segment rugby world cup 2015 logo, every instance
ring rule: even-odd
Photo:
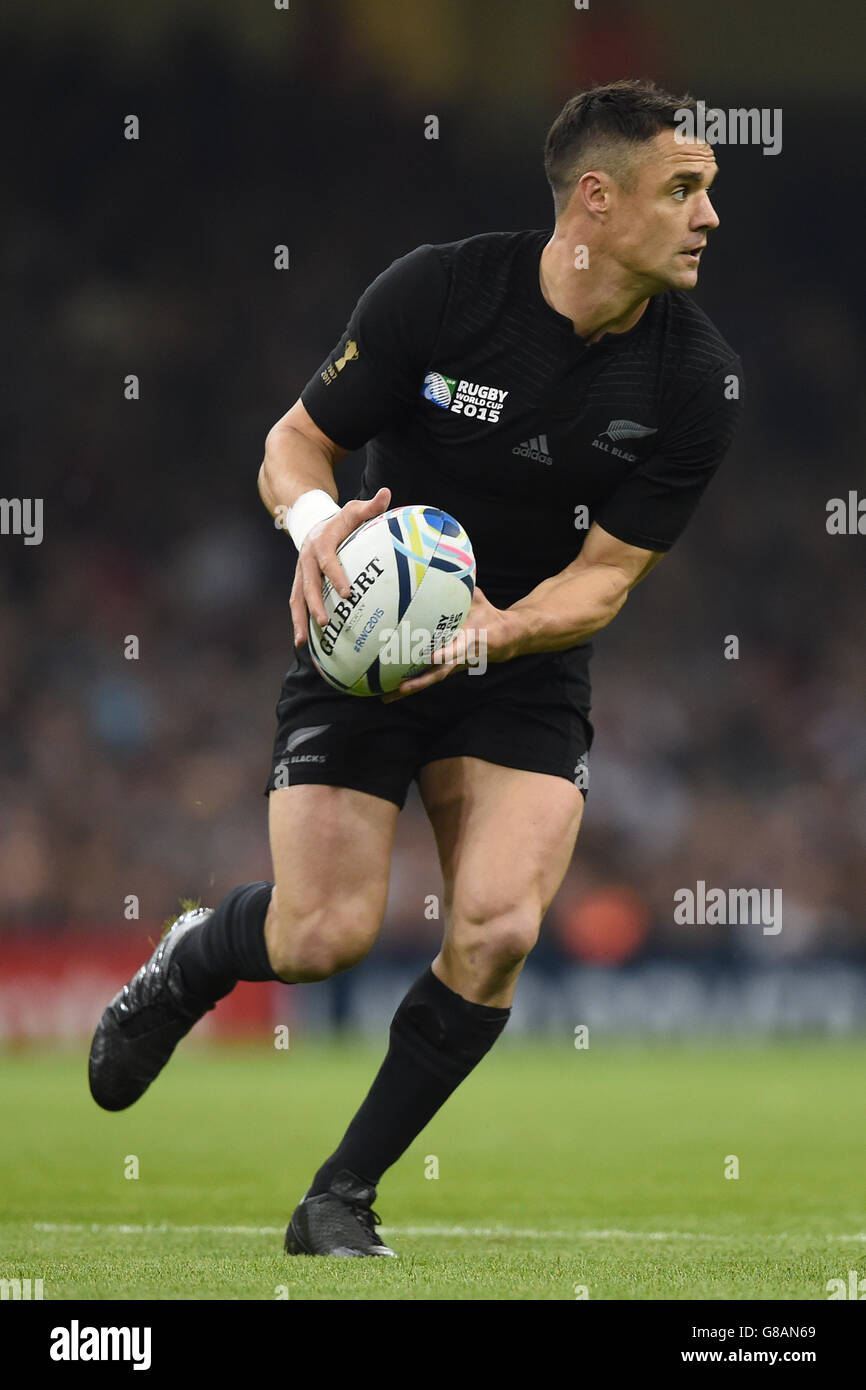
[[[422,392],[423,396],[441,408],[446,410],[450,408],[456,386],[456,379],[445,376],[439,372],[431,371],[425,377]]]
[[[492,424],[498,423],[509,390],[463,379],[457,379],[436,371],[430,371],[425,376],[422,387],[422,396],[441,409]]]

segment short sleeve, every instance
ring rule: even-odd
[[[735,358],[712,372],[691,397],[677,409],[669,427],[662,433],[654,453],[628,476],[599,509],[594,518],[608,533],[628,544],[660,552],[668,551],[684,530],[714,474],[731,445],[742,411],[743,377],[740,359]]]
[[[434,246],[424,245],[395,261],[362,294],[336,347],[302,391],[301,400],[314,422],[326,435],[343,448],[353,450],[366,443],[408,407],[420,393],[427,364],[433,354],[447,299],[450,278],[439,254]]]

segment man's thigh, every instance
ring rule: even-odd
[[[267,929],[268,947],[280,945],[284,954],[298,936],[331,945],[337,957],[344,946],[347,961],[365,954],[379,932],[387,900],[390,865],[399,806],[389,800],[345,787],[305,784],[272,791],[269,798],[269,831],[275,885]]]
[[[489,988],[477,975],[500,949],[502,980],[516,981],[519,965],[505,970],[508,961],[531,949],[542,918],[562,880],[572,856],[585,804],[580,790],[566,778],[502,766],[471,757],[457,757],[429,763],[420,771],[419,784],[425,808],[434,830],[444,881],[446,916],[442,978],[449,970],[467,988],[483,993]]]

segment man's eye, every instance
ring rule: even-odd
[[[680,200],[684,200],[687,192],[686,186],[681,186],[674,190],[673,196],[680,199]]]

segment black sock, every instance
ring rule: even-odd
[[[384,1171],[395,1162],[495,1042],[507,1022],[511,1010],[474,1004],[453,992],[428,968],[404,997],[391,1024],[389,1050],[371,1088],[335,1153],[324,1163],[315,1176],[309,1194],[316,1195],[327,1191],[335,1174],[345,1168],[375,1187]]]
[[[180,965],[184,983],[198,998],[216,1002],[230,992],[239,980],[264,981],[279,979],[270,966],[264,936],[265,919],[273,887],[271,882],[259,882],[237,886],[219,904],[212,915],[199,927],[191,929],[180,941],[173,956]]]

